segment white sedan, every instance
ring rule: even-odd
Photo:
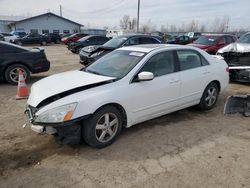
[[[225,61],[221,58],[215,56],[211,56],[203,51],[189,46],[169,45],[149,45],[125,47],[116,50],[106,55],[84,69],[57,74],[43,79],[33,84],[27,104],[26,114],[32,124],[31,129],[40,133],[45,132],[53,135],[64,143],[71,144],[78,143],[82,139],[91,146],[99,148],[105,147],[113,142],[121,130],[122,126],[127,127],[182,109],[192,106],[197,105],[203,110],[211,110],[215,105],[220,91],[224,90],[229,81],[228,67]]]
[[[4,36],[4,40],[7,42],[9,42],[13,43],[16,38],[17,40],[18,36],[7,33],[0,33]]]

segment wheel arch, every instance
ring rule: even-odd
[[[221,85],[219,81],[218,80],[214,80],[212,81],[211,81],[208,85],[212,83],[215,83],[218,87],[220,93],[221,90]]]
[[[27,63],[20,61],[10,61],[12,62],[7,62],[4,66],[2,70],[3,75],[4,74],[7,68],[15,64],[23,65],[23,66],[27,67],[27,69],[31,72],[32,72],[30,67]]]
[[[96,113],[96,110],[97,111],[104,107],[109,106],[113,106],[119,110],[123,117],[123,124],[122,125],[126,127],[127,125],[127,114],[123,106],[117,103],[109,103],[105,104],[101,106],[97,109],[96,109],[94,113],[92,114]]]

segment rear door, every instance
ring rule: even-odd
[[[132,109],[132,115],[135,123],[137,123],[163,115],[173,110],[178,107],[179,103],[180,89],[180,73],[176,71],[177,69],[175,62],[176,62],[176,57],[173,51],[165,51],[156,54],[149,59],[139,71],[138,73],[143,72],[145,71],[154,73],[154,79],[150,81],[136,81],[138,74],[136,74],[132,82],[129,86],[130,96],[128,104],[130,104],[129,108]],[[130,102],[133,101],[133,103]]]
[[[199,102],[200,99],[206,87],[211,80],[211,72],[212,70],[210,65],[208,62],[199,52],[192,50],[186,49],[188,50],[177,50],[177,56],[179,61],[180,75],[181,84],[180,88],[180,105],[184,107],[192,105],[198,102]]]

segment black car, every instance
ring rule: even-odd
[[[68,48],[71,52],[75,53],[79,53],[79,50],[84,47],[92,45],[102,45],[108,41],[109,39],[108,37],[92,35],[90,35],[85,37],[84,37],[75,42],[72,42],[68,44]]]
[[[121,35],[123,36],[119,36],[110,40],[104,44],[100,46],[88,46],[84,48],[82,48],[79,54],[80,56],[80,63],[84,65],[87,65],[95,61],[106,54],[118,48],[125,46],[137,45],[142,44],[155,44],[164,43],[164,41],[160,39],[160,38],[156,36],[144,35]]]
[[[249,82],[250,84],[250,32],[243,35],[239,38],[237,42],[233,43],[230,44],[218,50],[217,55],[221,55],[228,64],[229,66],[229,70],[230,80],[232,81]]]
[[[185,45],[190,43],[191,41],[190,37],[189,37],[185,35],[180,35],[182,36],[178,36],[174,37],[167,41],[168,44],[176,44]]]
[[[59,44],[61,41],[61,36],[59,34],[55,33],[46,33],[42,35],[51,39],[50,40],[50,41],[56,44]]]
[[[0,41],[4,41],[4,37],[1,33],[0,36]]]
[[[23,71],[25,79],[28,81],[30,77],[30,73],[38,73],[48,71],[50,67],[50,63],[47,59],[43,49],[37,48],[30,49],[26,48],[13,44],[5,42],[0,41],[0,77],[4,79],[8,82],[12,84],[17,84],[18,82],[18,70],[20,69]]]
[[[14,43],[19,45],[28,44],[34,44],[47,45],[45,44],[50,43],[50,38],[48,36],[44,36],[36,33],[31,33],[33,34],[29,34],[23,37],[23,38],[16,39],[15,38]]]

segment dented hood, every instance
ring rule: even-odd
[[[58,74],[53,75],[43,79],[37,82],[32,85],[30,95],[27,103],[32,106],[35,107],[41,102],[50,97],[54,96],[58,94],[67,92],[78,88],[82,88],[81,90],[84,90],[84,86],[89,86],[94,85],[100,83],[104,83],[111,80],[116,79],[112,77],[102,76],[77,70],[75,71],[70,71]]]
[[[237,43],[232,43],[218,50],[218,53],[235,52],[242,53],[245,53],[250,52],[250,44],[248,43],[239,43],[235,42]]]

